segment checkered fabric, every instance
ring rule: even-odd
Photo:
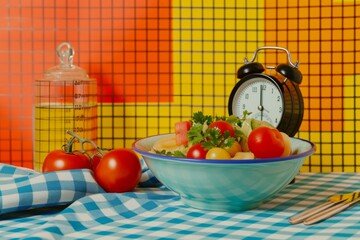
[[[35,208],[51,206],[67,204],[85,196],[91,194],[104,192],[104,190],[96,183],[91,170],[77,170],[50,172],[42,174],[29,170],[8,165],[0,164],[0,214],[1,214]]]
[[[292,226],[288,221],[291,216],[325,201],[330,195],[360,190],[360,174],[330,173],[317,174],[303,173],[297,176],[295,183],[288,186],[274,197],[256,209],[240,212],[218,212],[193,209],[182,204],[179,196],[164,187],[150,188],[139,188],[132,192],[117,194],[104,193],[94,194],[83,197],[66,207],[58,207],[37,209],[0,215],[0,233],[1,239],[158,239],[360,239],[360,204],[316,225],[306,226],[301,224]]]
[[[104,191],[97,183],[94,178],[92,170],[75,170],[51,172],[41,174],[32,170],[5,164],[0,164],[0,214],[30,209],[68,204],[87,195],[97,193],[104,193]],[[158,186],[160,183],[147,167],[144,161],[141,161],[142,165],[142,176],[139,187]]]

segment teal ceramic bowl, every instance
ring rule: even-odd
[[[207,160],[171,157],[155,154],[149,152],[153,144],[160,138],[172,135],[170,134],[154,136],[138,140],[132,144],[133,150],[142,155],[143,158],[151,171],[166,187],[179,194],[183,203],[191,207],[205,210],[220,211],[241,211],[256,208],[285,187],[291,182],[298,173],[306,158],[315,152],[315,145],[308,141],[296,138],[292,138],[292,149],[296,154],[288,157],[252,160]]]

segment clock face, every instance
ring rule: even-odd
[[[248,79],[241,84],[236,91],[235,95],[233,97],[232,106],[233,114],[241,118],[243,116],[243,112],[246,111],[251,112],[250,117],[266,121],[277,127],[281,121],[284,111],[284,101],[282,93],[280,89],[277,84],[265,78],[259,76],[249,79]]]

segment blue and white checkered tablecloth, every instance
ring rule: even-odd
[[[75,192],[72,204],[56,206],[54,203],[44,207],[25,211],[14,211],[0,215],[0,239],[7,239],[170,239],[360,239],[360,204],[318,224],[310,226],[298,225],[291,225],[288,221],[289,217],[307,208],[325,201],[329,195],[360,190],[360,174],[330,173],[317,174],[303,173],[297,176],[295,184],[290,185],[269,201],[257,209],[242,212],[230,213],[196,210],[183,205],[178,196],[164,187],[148,188],[138,188],[133,192],[119,194],[103,193],[100,188],[98,193],[92,193],[76,187],[67,187]],[[0,187],[4,182],[12,180],[11,171],[15,179],[28,177],[34,175],[25,170],[13,168],[6,175],[4,169],[0,169]],[[152,177],[150,172],[144,172],[143,182],[149,181]],[[91,182],[91,176],[86,181]]]

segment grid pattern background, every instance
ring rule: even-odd
[[[0,74],[2,81],[0,85],[0,162],[32,168],[33,148],[33,118],[34,80],[41,77],[44,70],[58,64],[55,50],[58,44],[64,41],[70,42],[75,50],[74,64],[88,70],[90,77],[97,78],[99,95],[98,126],[98,144],[105,148],[130,147],[135,139],[155,134],[172,132],[175,122],[190,118],[193,112],[201,110],[207,114],[218,115],[227,115],[228,96],[237,81],[235,72],[243,63],[244,56],[251,57],[258,47],[269,45],[285,47],[291,52],[293,59],[300,61],[299,69],[305,77],[300,87],[304,97],[305,109],[304,120],[297,136],[314,142],[317,146],[317,153],[307,160],[301,171],[324,172],[360,172],[360,159],[358,151],[360,144],[360,89],[358,75],[360,59],[360,3],[356,1],[299,1],[276,0],[272,1],[256,1],[154,0],[91,0],[60,1],[50,0],[0,0]],[[282,52],[267,52],[259,55],[258,61],[270,65],[287,62]]]

